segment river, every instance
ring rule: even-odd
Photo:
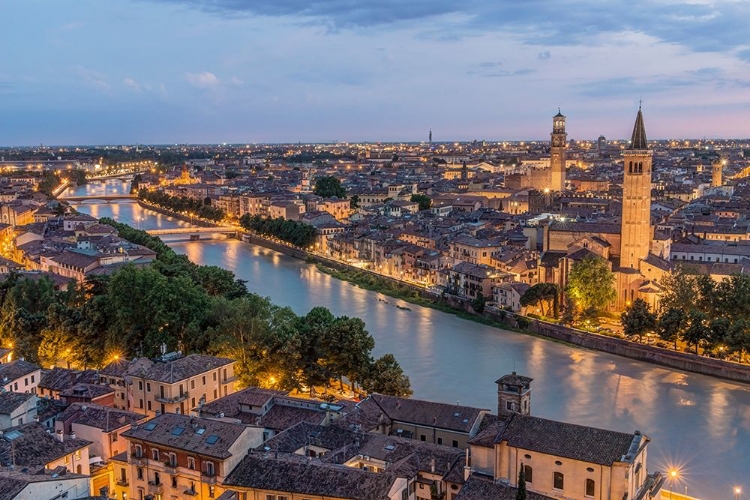
[[[408,375],[417,398],[482,407],[496,411],[496,379],[512,370],[534,378],[531,408],[534,415],[578,424],[629,432],[639,429],[651,438],[649,470],[678,467],[682,474],[673,489],[709,500],[733,497],[732,488],[737,483],[750,493],[750,386],[674,370],[482,325],[446,313],[413,305],[333,279],[309,264],[261,247],[226,239],[190,241],[166,238],[171,247],[199,264],[217,265],[233,271],[239,278],[247,281],[247,288],[301,314],[316,306],[325,306],[335,314],[362,317],[376,342],[375,355],[392,352]],[[145,229],[184,226],[183,222],[141,208],[137,203],[83,203],[76,205],[77,210],[99,217],[109,217]],[[79,195],[124,192],[128,185],[118,180],[82,186],[70,192]]]

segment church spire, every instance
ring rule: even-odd
[[[630,147],[629,149],[634,150],[644,150],[648,149],[647,141],[644,122],[642,112],[639,104],[639,109],[633,131]]]

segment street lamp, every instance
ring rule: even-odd
[[[677,470],[676,469],[672,469],[669,474],[670,484],[670,500],[672,500],[672,495],[674,483],[674,481],[678,478],[679,474]]]
[[[735,500],[739,500],[741,492],[742,492],[741,488],[738,486],[737,486],[734,488]]]

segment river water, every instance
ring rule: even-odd
[[[741,485],[750,495],[750,386],[684,372],[502,330],[461,319],[456,316],[407,303],[342,282],[318,271],[314,266],[261,247],[227,239],[189,241],[165,237],[170,246],[199,264],[217,265],[230,270],[247,282],[247,288],[301,314],[316,306],[326,306],[336,315],[362,317],[376,342],[375,355],[392,351],[411,380],[415,398],[462,404],[496,410],[496,379],[513,370],[533,378],[532,414],[542,417],[625,432],[640,430],[651,438],[649,470],[678,467],[682,474],[673,489],[709,500],[733,497],[733,485]],[[86,202],[76,205],[77,210],[98,217],[110,217],[144,229],[176,227],[187,224],[142,208],[137,203],[104,203]],[[118,180],[82,186],[70,192],[79,195],[126,192],[129,185]]]

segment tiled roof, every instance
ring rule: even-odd
[[[240,410],[240,405],[246,405],[256,407],[261,407],[270,399],[276,395],[285,395],[289,392],[253,387],[249,387],[238,392],[223,397],[206,404],[202,407],[201,411],[215,416],[223,412],[225,417],[236,417]]]
[[[57,420],[64,422],[66,426],[74,423],[100,429],[106,432],[108,432],[128,426],[144,418],[144,416],[136,413],[91,403],[75,403],[71,405],[57,417]]]
[[[285,453],[293,453],[306,446],[310,445],[329,450],[335,450],[356,442],[360,433],[358,433],[333,426],[325,426],[312,424],[305,422],[301,422],[276,435],[264,443],[260,448],[268,447],[270,450]]]
[[[10,470],[0,471],[0,500],[17,500],[17,495],[30,484],[49,481],[59,482],[68,479],[80,479],[87,476],[65,472],[61,474],[56,470],[37,469],[25,471]]]
[[[480,417],[490,410],[420,400],[373,394],[371,397],[391,420],[468,433]]]
[[[21,359],[15,360],[5,364],[0,364],[0,381],[4,381],[6,377],[8,382],[9,382],[34,372],[41,369],[40,367]]]
[[[508,422],[505,428],[498,437],[495,442],[507,441],[509,446],[556,456],[604,465],[611,465],[615,462],[620,461],[627,455],[636,435],[577,425],[530,416],[515,414]]]
[[[0,465],[9,466],[14,463],[18,466],[43,466],[75,451],[91,444],[91,442],[83,439],[67,439],[63,442],[59,441],[56,437],[47,432],[46,428],[37,423],[30,423],[4,430],[0,443]]]
[[[7,415],[11,414],[15,410],[30,399],[35,397],[35,395],[30,393],[2,392],[0,395],[0,414]]]
[[[133,427],[121,435],[125,437],[198,454],[224,459],[230,456],[229,449],[246,429],[244,424],[230,423],[178,414],[165,413],[152,419],[145,423]]]
[[[43,370],[39,384],[40,388],[48,389],[54,391],[61,391],[71,387],[77,383],[95,383],[99,380],[95,370],[87,370],[83,371],[56,367],[50,370]]]
[[[173,383],[234,363],[232,359],[199,354],[191,354],[172,361],[164,362],[158,362],[146,369],[136,367],[128,373],[138,377],[165,383]]]
[[[318,425],[323,423],[326,417],[326,413],[316,409],[304,408],[279,404],[274,404],[259,420],[259,425],[265,428],[279,431],[287,429],[300,422],[306,422]]]
[[[99,398],[108,394],[114,393],[113,389],[106,385],[101,385],[82,383],[78,383],[60,392],[60,397],[77,397],[91,399]]]
[[[455,500],[516,500],[517,488],[494,481],[491,478],[474,473],[470,476],[461,489]],[[526,500],[552,500],[552,498],[547,496],[535,493],[527,490],[526,495]]]
[[[355,500],[386,500],[397,476],[387,473],[375,473],[344,466],[293,461],[285,459],[273,459],[247,455],[225,480],[224,485],[231,488],[232,486],[305,495],[340,498]]]

